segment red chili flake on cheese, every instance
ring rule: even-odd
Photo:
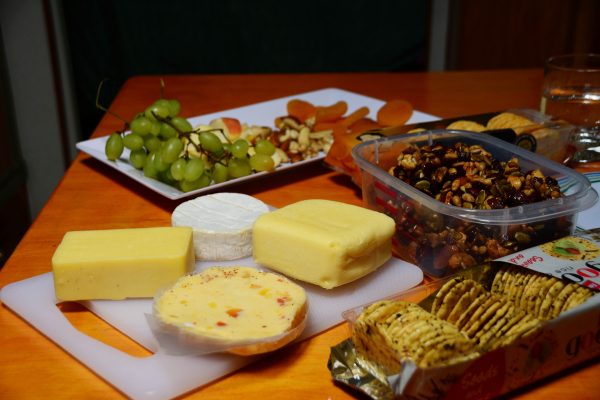
[[[230,309],[226,311],[229,316],[235,318],[237,318],[239,314],[242,310],[243,309],[239,309],[235,308],[237,309]]]
[[[254,289],[259,288],[262,286],[257,284],[251,283],[250,286],[250,288]]]
[[[277,302],[280,306],[284,306],[288,300],[288,299],[284,297],[279,297],[281,298],[277,298]]]
[[[225,322],[219,321],[215,324],[218,326],[223,327],[221,326],[226,326],[227,324]]]

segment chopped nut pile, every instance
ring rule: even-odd
[[[469,145],[457,143],[449,148],[440,144],[420,147],[411,146],[404,150],[398,158],[398,165],[390,169],[390,173],[439,201],[459,207],[481,209],[497,209],[527,204],[543,200],[561,197],[562,194],[556,180],[551,177],[545,177],[539,169],[523,173],[516,157],[506,162],[497,160],[479,145]]]

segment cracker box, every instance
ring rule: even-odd
[[[490,341],[476,357],[449,365],[443,363],[429,367],[421,367],[417,358],[402,358],[399,370],[394,373],[384,373],[380,364],[374,362],[377,356],[363,357],[355,345],[356,335],[332,348],[328,365],[335,380],[364,392],[373,399],[416,398],[482,399],[495,397],[575,365],[600,354],[600,243],[600,229],[585,231],[513,254],[484,266],[463,271],[459,274],[412,289],[394,297],[391,301],[418,303],[425,310],[438,315],[444,296],[449,297],[447,287],[454,281],[474,280],[492,293],[518,304],[518,308],[532,314],[537,323],[535,329],[526,328],[518,335],[505,333]],[[360,323],[360,315],[368,309],[369,305],[344,312],[344,317],[353,329]],[[488,318],[502,320],[496,315]],[[472,339],[484,337],[477,334]]]

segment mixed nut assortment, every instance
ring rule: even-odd
[[[538,169],[526,172],[522,171],[517,157],[506,161],[498,160],[478,144],[456,143],[448,146],[437,144],[418,147],[410,146],[403,150],[397,159],[397,164],[389,169],[389,173],[439,201],[456,207],[487,210],[513,207],[563,196],[557,181],[551,177],[547,177]],[[522,249],[567,235],[571,232],[572,221],[568,218],[559,218],[537,223],[496,226],[469,222],[437,213],[413,200],[400,198],[395,205],[398,210],[396,217],[400,241],[405,245],[410,260],[422,266],[429,265],[436,271],[469,267],[484,261],[501,257]]]

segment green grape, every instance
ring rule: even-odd
[[[186,164],[184,172],[184,180],[191,182],[197,180],[204,172],[205,167],[203,160],[195,158],[189,160]]]
[[[212,132],[204,131],[199,134],[199,140],[201,145],[203,149],[215,155],[220,155],[223,151],[223,145],[219,138]]]
[[[261,139],[256,142],[255,146],[255,150],[257,154],[263,154],[269,156],[273,155],[275,152],[275,146],[268,140]]]
[[[160,129],[159,136],[165,139],[174,138],[172,137],[177,137],[178,135],[177,131],[170,125],[168,123],[162,122],[160,124]]]
[[[274,169],[274,161],[270,156],[263,154],[257,153],[250,157],[249,162],[251,167],[256,171],[268,171]]]
[[[153,152],[154,152],[160,149],[161,145],[161,141],[157,137],[149,135],[144,140],[144,145],[148,151]]]
[[[180,139],[176,137],[173,137],[166,141],[163,148],[161,149],[161,153],[163,161],[170,164],[177,160],[184,146]]]
[[[105,151],[106,155],[109,160],[113,161],[120,157],[124,149],[123,140],[120,134],[116,133],[112,133],[108,138],[105,147]]]
[[[163,159],[162,152],[163,151],[159,151],[155,153],[154,152],[153,164],[155,168],[158,172],[163,172],[170,168],[171,163],[167,162]]]
[[[145,163],[144,161],[143,172],[145,177],[152,178],[157,178],[158,174],[158,172],[154,166],[154,159],[156,155],[156,153],[150,153],[146,158]]]
[[[179,132],[190,132],[193,130],[192,126],[187,120],[187,119],[180,117],[173,117],[170,122]]]
[[[146,153],[144,149],[139,149],[135,150],[132,150],[130,153],[129,160],[132,166],[133,166],[137,169],[141,169],[144,165],[147,157]]]
[[[184,179],[184,175],[186,166],[186,161],[187,160],[180,158],[174,162],[172,163],[170,168],[170,172],[172,176],[175,180],[180,181]]]
[[[180,182],[180,187],[182,191],[187,192],[194,190],[195,190],[208,186],[210,183],[210,178],[208,175],[204,174],[197,179],[193,181],[190,181],[184,180]]]
[[[135,118],[133,120],[130,124],[130,128],[132,132],[138,135],[143,136],[149,134],[151,129],[152,121],[142,115]]]
[[[249,163],[247,159],[232,158],[234,159],[229,160],[228,169],[228,175],[233,178],[237,178],[241,177],[246,176],[252,173],[252,170]]]
[[[231,153],[231,144],[229,143],[222,143],[223,151],[227,153]]]
[[[180,103],[178,100],[174,99],[169,99],[171,100],[168,100],[170,108],[170,111],[169,116],[171,117],[175,117],[179,114],[181,107]]]
[[[170,172],[170,169],[167,169],[167,170],[159,172],[158,175],[158,180],[167,184],[174,186],[177,182],[174,178]]]
[[[213,179],[215,183],[220,183],[224,182],[228,180],[228,168],[224,165],[220,163],[215,163],[213,167],[212,176]]]
[[[145,110],[144,115],[148,118],[155,121],[158,119],[164,119],[169,116],[171,106],[170,105],[167,100],[160,99],[150,106]]]
[[[127,148],[133,151],[133,150],[137,150],[141,149],[144,145],[144,141],[142,137],[140,135],[133,133],[132,133],[125,135],[123,138],[123,145]]]
[[[232,155],[237,158],[246,158],[249,146],[248,142],[244,139],[237,139],[231,146],[231,150],[230,150]]]
[[[150,134],[154,136],[158,136],[160,134],[161,128],[161,123],[157,121],[151,121],[150,132]]]

